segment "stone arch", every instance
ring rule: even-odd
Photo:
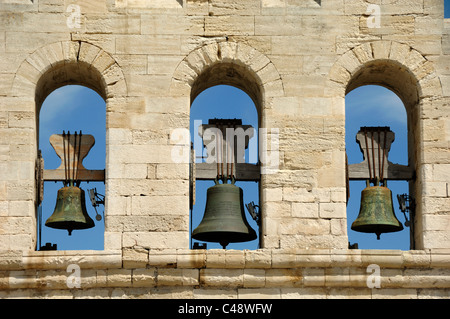
[[[328,75],[327,84],[327,89],[340,96],[344,96],[352,90],[362,85],[375,84],[386,87],[396,93],[402,100],[406,107],[412,107],[418,103],[421,99],[432,96],[442,94],[442,88],[438,77],[433,67],[433,63],[429,61],[418,51],[408,45],[392,41],[381,40],[374,42],[368,42],[360,45],[344,53],[335,63],[332,67]]]
[[[379,85],[387,88],[397,94],[404,104],[407,115],[408,143],[408,164],[414,171],[415,179],[410,182],[410,193],[416,200],[414,239],[415,249],[423,248],[423,240],[419,237],[423,234],[422,211],[421,198],[424,191],[424,177],[419,173],[422,172],[424,143],[421,116],[422,110],[426,104],[430,103],[431,97],[442,96],[442,89],[440,81],[432,63],[418,51],[408,45],[392,41],[381,40],[362,44],[348,51],[341,56],[332,67],[328,75],[326,91],[331,94],[344,98],[347,93],[363,85]]]
[[[418,51],[408,45],[392,41],[381,40],[362,44],[344,53],[335,63],[328,74],[327,85],[328,94],[333,94],[344,98],[347,93],[360,86],[373,84],[383,86],[396,93],[403,102],[407,112],[410,165],[414,166],[417,171],[421,157],[418,150],[422,149],[420,135],[420,111],[423,101],[428,98],[442,95],[442,89],[440,81],[432,62],[428,60]]]
[[[31,147],[35,150],[34,156],[38,155],[39,127],[39,115],[42,104],[49,94],[60,87],[73,84],[85,86],[97,92],[106,102],[106,108],[113,99],[127,96],[127,87],[125,77],[120,66],[111,55],[99,47],[83,41],[64,41],[48,44],[36,50],[23,61],[16,72],[11,89],[11,95],[15,97],[35,100],[34,107],[35,124],[34,129],[35,135]],[[106,147],[106,159],[105,168],[108,169],[109,155],[108,147]],[[32,236],[35,243],[37,236],[37,229]],[[35,198],[36,210],[40,199]],[[35,183],[36,193],[39,186]],[[108,117],[108,111],[105,116]]]
[[[78,84],[86,86],[92,89],[98,93],[106,100],[111,97],[126,96],[127,92],[125,77],[120,67],[111,55],[100,48],[87,42],[79,41],[65,41],[49,44],[40,48],[31,54],[27,59],[22,62],[17,71],[12,86],[12,94],[15,96],[35,96],[37,111],[39,111],[41,104],[52,91],[62,86],[72,84]]]
[[[216,85],[223,84],[231,85],[243,90],[251,97],[257,106],[259,116],[261,117],[265,101],[269,98],[275,96],[283,96],[284,92],[283,83],[280,74],[268,57],[252,47],[243,43],[225,41],[227,42],[216,42],[208,44],[192,51],[177,67],[173,75],[170,90],[172,95],[190,96],[192,102],[199,93],[208,88]]]
[[[283,81],[278,71],[269,58],[254,48],[244,43],[223,41],[210,43],[194,50],[179,63],[172,77],[169,93],[173,96],[182,96],[190,99],[191,105],[198,94],[211,87],[222,84],[236,87],[246,93],[254,102],[258,115],[259,128],[264,128],[266,103],[273,97],[284,96]],[[263,212],[265,211],[265,202],[261,189],[265,182],[265,175],[261,174],[259,186],[260,190],[260,200],[259,204]],[[265,226],[262,222],[259,231],[261,235],[265,233]],[[264,236],[260,236],[260,244],[264,247]],[[261,163],[261,169],[267,164]]]

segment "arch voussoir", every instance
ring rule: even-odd
[[[170,89],[171,95],[177,96],[190,94],[197,80],[205,74],[215,68],[215,72],[223,72],[224,78],[223,83],[227,82],[226,77],[232,78],[235,75],[241,76],[242,80],[236,80],[228,79],[231,85],[237,84],[245,79],[250,79],[252,83],[250,88],[240,87],[255,99],[261,99],[254,91],[257,86],[261,92],[266,92],[271,95],[275,94],[277,96],[284,94],[281,76],[269,58],[254,48],[244,43],[223,41],[210,43],[194,50],[180,62],[173,74]],[[212,83],[220,83],[219,78],[213,75],[214,80]]]
[[[440,94],[442,90],[433,66],[420,52],[406,44],[394,41],[382,40],[362,44],[342,54],[331,68],[327,78],[328,87],[332,84],[334,93],[336,90],[336,86],[340,86],[338,90],[347,93],[357,87],[364,84],[376,84],[388,87],[400,95],[405,88],[405,83],[414,84],[410,87],[408,92],[403,92],[403,98],[406,105],[414,105],[418,100],[431,94]]]
[[[63,85],[74,84],[85,85],[95,90],[105,99],[117,96],[125,96],[127,93],[127,87],[125,77],[120,67],[110,54],[106,52],[99,47],[87,42],[79,41],[64,41],[49,44],[38,49],[34,52],[22,62],[17,71],[12,86],[12,91],[15,96],[36,96],[36,100],[39,106],[48,94],[55,89]]]

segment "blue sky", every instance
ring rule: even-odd
[[[40,115],[40,149],[42,150],[46,169],[53,169],[59,166],[60,160],[48,142],[51,134],[61,134],[63,130],[73,132],[82,130],[83,134],[90,134],[95,137],[96,143],[82,164],[88,169],[105,169],[105,103],[101,97],[92,90],[79,86],[66,86],[55,91],[45,100]],[[362,155],[355,140],[356,134],[361,126],[390,126],[396,135],[389,157],[392,163],[407,164],[406,112],[400,99],[389,90],[376,86],[367,86],[356,89],[346,96],[346,146],[350,164],[362,162]],[[256,108],[249,96],[239,89],[227,86],[217,86],[202,92],[194,101],[191,108],[191,135],[197,137],[194,126],[194,119],[206,124],[209,118],[241,118],[243,123],[258,127]],[[409,249],[409,228],[398,233],[382,234],[380,241],[375,239],[375,235],[355,232],[349,229],[352,221],[356,218],[359,211],[360,193],[365,186],[365,182],[351,182],[351,195],[347,210],[348,216],[348,234],[350,243],[358,243],[360,248],[395,249]],[[42,246],[47,242],[57,243],[60,250],[81,249],[103,249],[104,221],[96,221],[94,210],[88,199],[86,204],[88,212],[97,226],[87,230],[74,230],[69,237],[67,231],[42,227]],[[193,229],[200,223],[204,212],[207,188],[213,185],[213,181],[198,181],[196,191],[196,204],[193,209],[192,222]],[[53,213],[57,190],[62,187],[62,183],[45,182],[45,196],[42,210],[44,222]],[[254,202],[259,203],[258,183],[252,182],[238,182],[235,184],[244,189],[244,203]],[[388,186],[393,192],[394,207],[398,218],[403,224],[404,220],[403,214],[398,209],[396,194],[408,193],[406,182],[389,182]],[[229,244],[228,249],[258,249],[258,239],[252,242]],[[104,194],[104,183],[88,183],[82,182],[80,187],[85,190],[95,187],[100,194]],[[248,221],[254,229],[258,229],[256,224],[246,211]],[[208,243],[208,248],[222,248],[218,243]],[[96,209],[101,215],[105,207],[101,206]]]

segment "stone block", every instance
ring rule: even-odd
[[[265,299],[281,299],[281,292],[280,288],[239,288],[238,291],[238,298],[241,299],[260,299],[258,300]]]
[[[152,249],[180,248],[187,248],[189,244],[189,240],[188,239],[189,235],[187,231],[181,232],[127,232],[123,233],[123,240],[122,244],[124,248],[129,247],[133,247],[137,245],[145,248]]]
[[[106,283],[107,287],[130,287],[132,284],[132,270],[128,269],[108,269],[106,272],[107,279]]]
[[[303,282],[303,277],[301,269],[267,269],[266,272],[266,282],[265,287],[269,288],[272,287],[298,287],[302,286]]]
[[[169,54],[176,55],[180,55],[180,46],[181,44],[179,35],[132,35],[126,36],[122,35],[116,37],[116,53],[121,54],[134,54],[165,55]]]
[[[137,8],[135,9],[154,8],[158,8],[177,9],[182,7],[184,3],[180,0],[154,0],[150,1],[144,0],[116,0],[115,3],[117,8],[126,8],[130,9]]]
[[[311,203],[315,201],[315,196],[312,192],[305,188],[283,187],[283,200],[290,201],[295,201],[305,203]]]
[[[322,218],[344,218],[347,216],[345,203],[319,203],[319,216]]]
[[[242,287],[244,283],[244,269],[212,269],[206,268],[204,269],[200,269],[200,277],[199,282],[206,287],[222,287],[227,288],[238,287]]]
[[[189,164],[186,164],[178,163],[176,164],[158,164],[156,167],[156,178],[159,179],[169,180],[174,179],[188,179],[189,177]]]
[[[312,235],[321,235],[330,233],[330,222],[324,219],[310,218],[293,218],[289,219],[285,219],[280,222],[279,231],[281,236],[286,234],[297,235],[295,234]]]
[[[201,0],[200,1],[196,0],[187,0],[186,3],[186,11],[188,15],[201,16],[208,15],[209,13],[209,1],[205,1]]]
[[[278,189],[264,189],[263,191],[263,195],[262,195],[265,201],[281,201],[282,199],[282,189],[280,188],[276,188]]]
[[[122,249],[122,233],[108,231],[106,227],[105,229],[104,242],[104,249],[107,250],[118,250]]]
[[[265,272],[267,272],[263,269],[245,269],[244,272],[243,283],[244,287],[248,288],[250,287],[254,288],[259,287],[265,287],[266,283],[266,277]]]
[[[359,25],[361,33],[366,34],[382,35],[395,34],[407,35],[414,31],[415,25],[415,20],[413,16],[404,16],[398,15],[392,16],[386,15],[388,16],[381,15],[379,21],[380,19],[380,27],[369,27],[371,23],[367,21],[372,17],[368,16],[361,16],[359,21],[361,25]]]
[[[246,35],[248,36],[255,35],[255,24],[253,16],[240,16],[234,15],[228,16],[209,16],[205,17],[204,36],[215,36],[222,35],[225,31],[227,35]]]
[[[276,16],[269,15],[265,16],[255,16],[255,35],[271,35],[278,36],[297,35],[303,31],[304,25],[302,22],[302,18],[295,16]]]
[[[124,249],[123,252],[123,266],[126,268],[145,268],[148,263],[148,250],[144,249],[134,248],[136,249]],[[134,277],[134,272],[133,274],[133,279]]]
[[[100,15],[87,15],[84,22],[87,33],[102,34],[120,33],[129,34],[141,34],[141,17],[137,15],[130,15],[114,15],[110,16]]]
[[[132,281],[133,287],[152,287],[156,286],[156,284],[157,272],[155,268],[141,268],[137,269],[134,269],[132,273]]]
[[[188,209],[188,205],[189,205],[187,196],[166,196],[133,196],[131,199],[131,210],[130,212],[134,215],[146,215],[150,214],[163,215],[184,215]]]
[[[447,197],[447,183],[443,182],[426,182],[423,189],[424,195],[432,197]]]
[[[260,10],[260,0],[251,0],[243,2],[236,0],[213,0],[209,2],[209,14],[214,16],[225,15],[229,16],[230,15],[236,15],[248,16],[246,15],[253,16],[259,14]]]
[[[204,35],[204,17],[192,16],[188,16],[181,19],[179,15],[142,15],[141,20],[141,34],[145,34],[168,35],[172,34],[177,35]]]
[[[291,213],[293,217],[308,218],[318,218],[319,216],[319,204],[317,203],[292,203],[292,211]]]
[[[161,211],[158,216],[147,216],[143,215],[129,216],[110,216],[106,222],[106,225],[110,231],[117,232],[173,232],[182,231],[188,228],[188,219],[182,216],[168,215],[163,215]],[[159,211],[159,208],[155,207],[156,208],[149,208],[148,214],[154,211]]]
[[[428,231],[448,231],[450,228],[450,217],[446,215],[430,215],[432,214],[424,216],[424,228]]]
[[[248,250],[246,251],[245,252],[245,267],[248,268],[270,268],[271,266],[271,255],[269,251],[255,250]]]
[[[194,286],[199,284],[199,269],[182,269],[168,268],[166,269],[159,269],[157,276],[158,285],[167,286]]]

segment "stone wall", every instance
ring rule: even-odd
[[[191,298],[202,299],[209,298],[232,299],[236,298],[263,299],[360,298],[364,299],[391,298],[448,298],[450,289],[449,253],[437,250],[399,251],[302,249],[294,250],[272,249],[237,251],[233,250],[196,250],[174,249],[158,250],[126,249],[121,252],[76,251],[56,252],[49,251],[19,253],[12,251],[2,254],[0,261],[0,298]]]
[[[443,1],[433,0],[364,1],[344,0],[177,0],[163,1],[129,0],[80,1],[72,0],[3,0],[0,7],[0,206],[0,296],[5,297],[232,297],[318,297],[387,297],[420,298],[449,296],[450,236],[449,202],[450,194],[450,114],[448,108],[450,93],[450,26],[443,16]],[[171,139],[171,133],[176,129],[189,127],[190,102],[202,91],[216,84],[231,84],[243,90],[255,101],[262,129],[279,129],[279,161],[262,167],[260,204],[262,213],[261,248],[255,251],[193,251],[189,249],[189,163],[173,161],[174,147],[188,154],[189,142]],[[37,184],[35,179],[39,110],[46,96],[57,88],[69,84],[82,84],[98,92],[106,100],[106,144],[105,251],[36,251],[36,224]],[[365,84],[378,84],[391,89],[403,100],[408,115],[409,159],[416,178],[411,183],[411,193],[416,199],[415,252],[348,250],[346,206],[345,121],[345,94]],[[381,289],[370,289],[367,283],[367,266],[377,264],[381,271]],[[67,267],[73,263],[81,267],[81,289],[67,286]]]

